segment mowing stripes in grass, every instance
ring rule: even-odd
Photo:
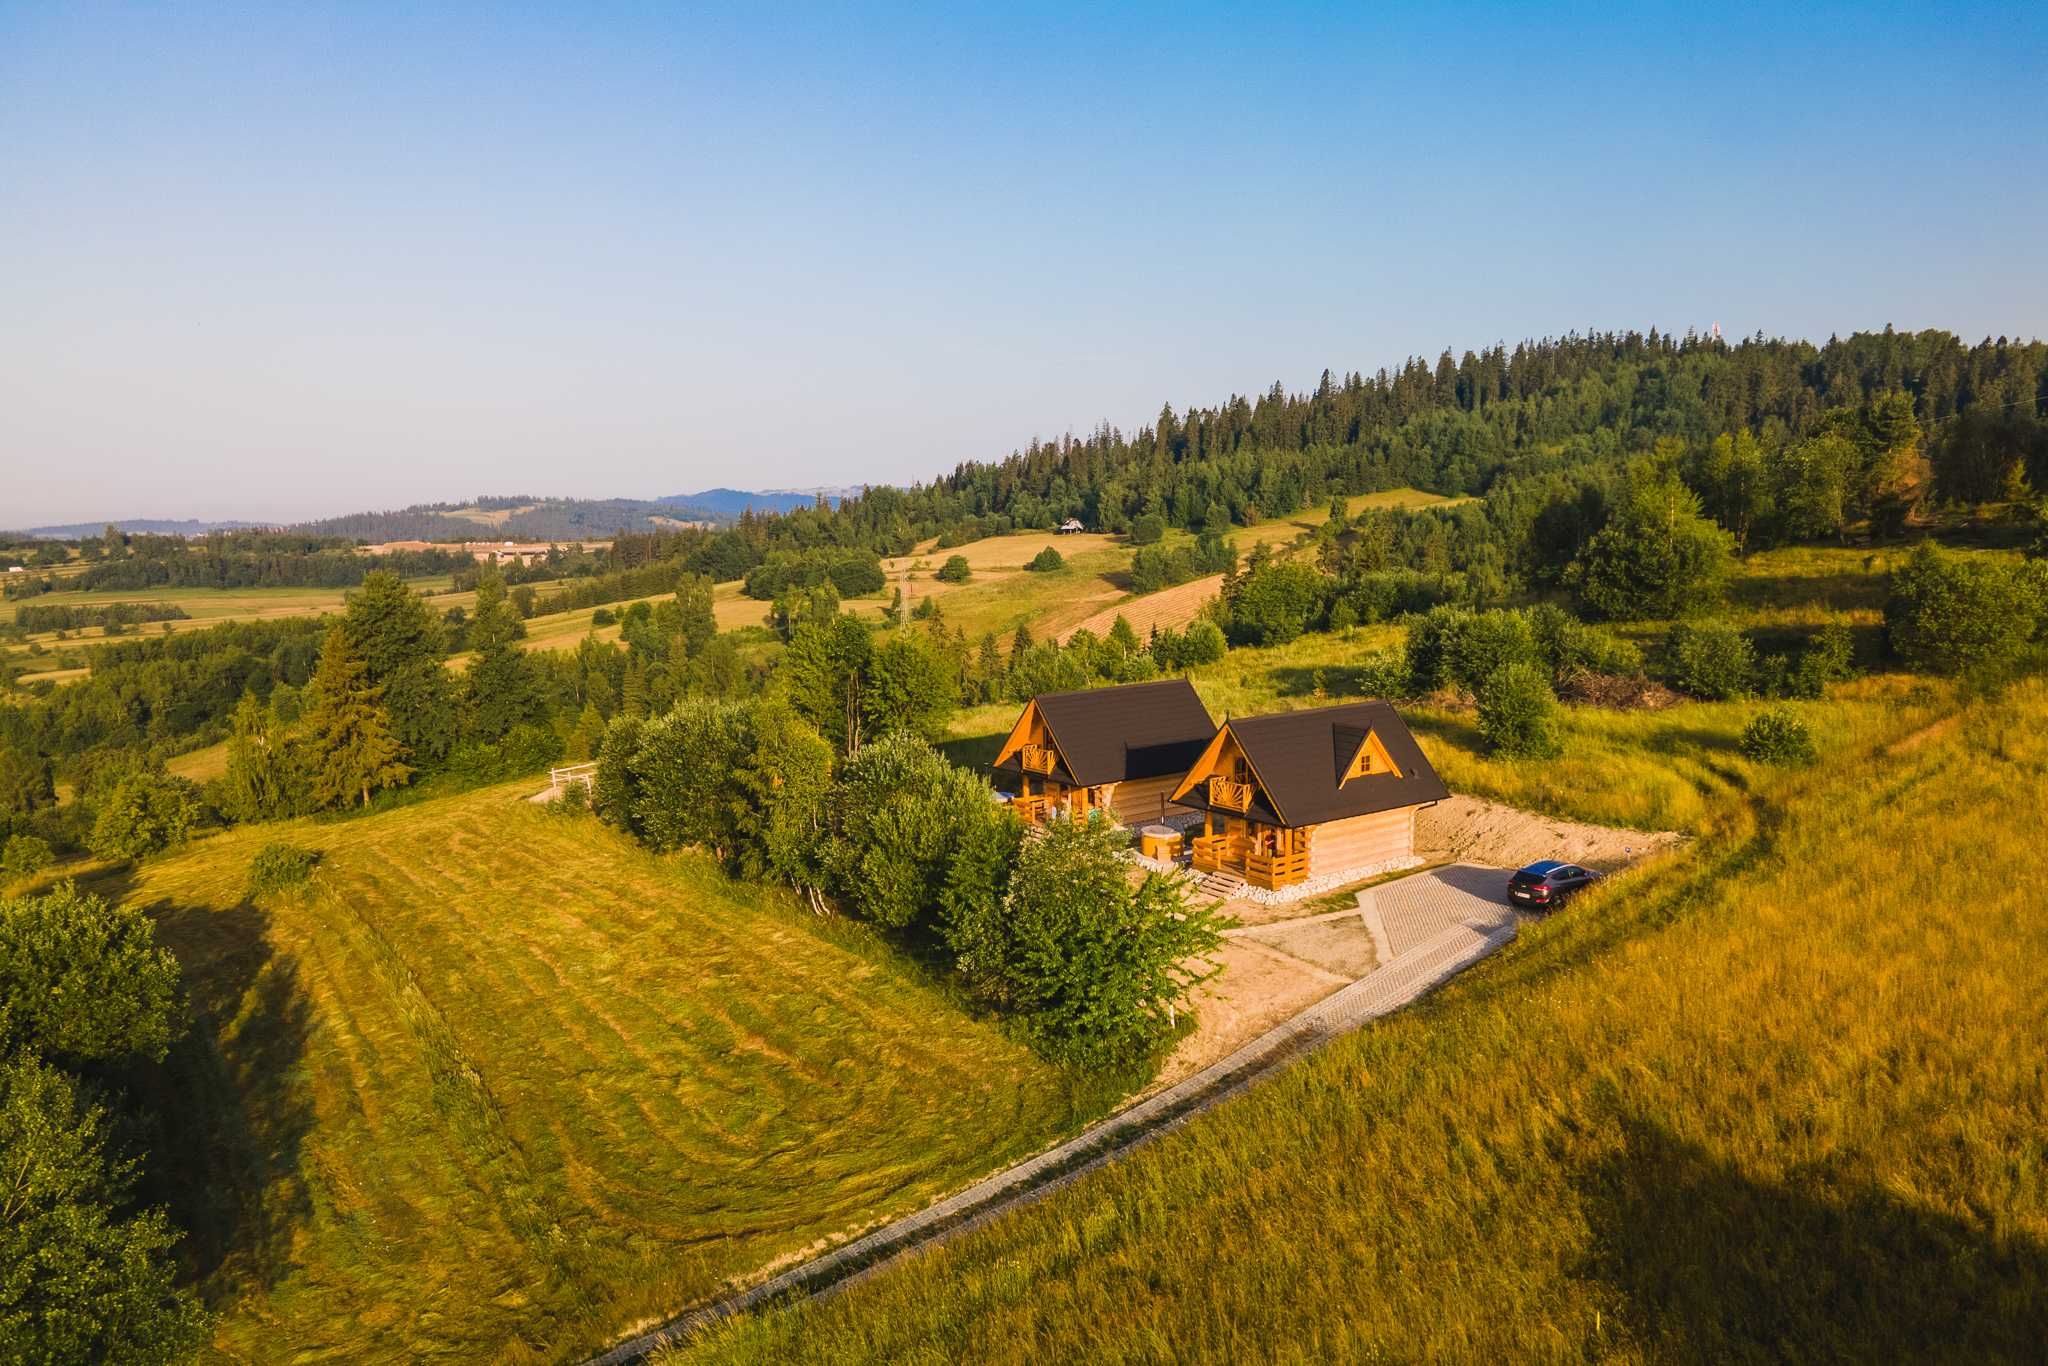
[[[565,1359],[828,1238],[915,1206],[1047,1141],[1076,1121],[1063,1079],[999,1033],[972,1020],[858,927],[820,922],[779,895],[730,883],[693,856],[653,858],[592,821],[557,818],[498,788],[344,822],[294,824],[287,837],[323,856],[307,889],[257,908],[242,899],[248,858],[274,828],[215,837],[107,888],[150,907],[188,972],[198,1025],[172,1061],[165,1165],[187,1174],[166,1196],[200,1228],[188,1248],[222,1314],[216,1346],[231,1357],[340,1352],[353,1359]]]

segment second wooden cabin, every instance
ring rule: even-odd
[[[993,770],[1018,786],[1012,809],[1036,824],[1056,814],[1078,817],[1105,810],[1125,825],[1159,819],[1165,812],[1171,792],[1217,734],[1217,726],[1186,679],[1040,695],[1029,702],[995,759]]]

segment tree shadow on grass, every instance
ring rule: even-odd
[[[1809,1169],[1784,1185],[1761,1182],[1653,1122],[1625,1120],[1623,1149],[1585,1172],[1578,1183],[1592,1227],[1594,1252],[1578,1271],[1617,1291],[1629,1329],[1653,1359],[1709,1362],[1993,1360],[2039,1360],[2048,1338],[2048,1247],[2028,1238],[1997,1238],[1973,1222],[1919,1209],[1895,1199],[1852,1160]]]
[[[1734,606],[1750,610],[1814,608],[1836,613],[1882,607],[1887,593],[1886,579],[1881,572],[1845,571],[1812,575],[1795,574],[1738,576],[1727,585],[1727,597]],[[1903,555],[1893,554],[1893,561],[1903,560]],[[1882,557],[1871,557],[1881,563]]]
[[[1661,726],[1645,737],[1644,746],[1653,753],[1675,757],[1690,751],[1705,751],[1726,755],[1739,753],[1739,735],[1707,726],[1681,723]]]
[[[1381,695],[1369,690],[1365,678],[1366,670],[1362,667],[1346,665],[1323,665],[1314,667],[1284,666],[1274,668],[1269,673],[1278,694],[1284,697],[1313,697],[1320,686],[1328,702],[1375,698]]]
[[[1006,730],[977,736],[952,738],[941,742],[936,748],[954,765],[976,770],[986,769],[994,760],[1008,734]]]
[[[292,1236],[311,1214],[310,1198],[301,1167],[302,1146],[314,1119],[304,1072],[311,1011],[293,959],[277,952],[269,938],[270,913],[247,901],[227,909],[165,902],[151,907],[159,940],[179,958],[190,1023],[162,1064],[138,1069],[129,1090],[149,1130],[143,1198],[165,1206],[186,1235],[179,1248],[187,1272],[215,1302],[245,1285],[270,1286],[288,1269]]]

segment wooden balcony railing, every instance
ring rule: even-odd
[[[1270,854],[1254,852],[1244,835],[1235,832],[1196,836],[1191,842],[1191,864],[1198,871],[1218,871],[1238,874],[1253,885],[1273,891],[1306,880],[1308,873],[1308,854],[1304,851]]]
[[[1195,835],[1191,845],[1191,862],[1196,869],[1203,871],[1223,871],[1238,872],[1243,869],[1245,858],[1245,842],[1240,834]]]
[[[1044,822],[1054,809],[1052,800],[1043,796],[1017,796],[1010,802],[1010,807],[1021,819],[1034,824]]]
[[[1308,857],[1305,852],[1272,855],[1254,854],[1248,855],[1245,861],[1245,877],[1255,885],[1274,890],[1305,880],[1308,875]]]
[[[1208,782],[1208,800],[1212,806],[1240,812],[1246,811],[1250,805],[1253,789],[1251,784],[1213,776]]]
[[[1051,747],[1039,745],[1024,745],[1020,752],[1021,765],[1025,771],[1049,774],[1053,771],[1055,763],[1055,752]]]

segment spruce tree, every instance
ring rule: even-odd
[[[435,764],[452,748],[457,722],[457,689],[443,661],[447,650],[447,630],[424,601],[393,572],[380,570],[367,575],[360,589],[350,597],[344,620],[352,644],[364,662],[369,683],[382,690],[382,701],[396,736],[416,763]]]
[[[303,722],[305,728],[312,797],[319,805],[328,806],[357,801],[366,806],[373,791],[403,784],[413,771],[403,760],[404,749],[392,732],[389,719],[380,704],[380,691],[368,681],[366,665],[354,651],[345,628],[337,623],[324,639],[317,671],[308,686]]]
[[[633,719],[644,718],[648,713],[647,681],[644,667],[636,654],[628,657],[624,672],[618,714]]]

